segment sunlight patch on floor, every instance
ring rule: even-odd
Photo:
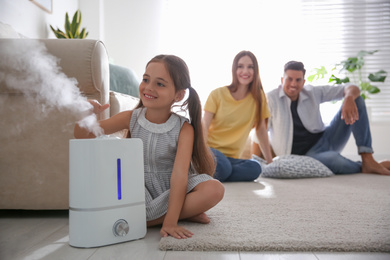
[[[262,198],[274,198],[276,197],[273,186],[270,184],[266,182],[262,181],[255,181],[260,184],[265,187],[264,188],[255,190],[252,191],[257,195]]]
[[[54,242],[53,243],[43,247],[36,250],[31,254],[25,257],[24,256],[24,260],[37,259],[42,259],[47,256],[59,249],[65,245],[67,246],[69,241],[69,236],[66,236]]]

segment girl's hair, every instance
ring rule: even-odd
[[[190,123],[194,129],[194,141],[191,164],[198,173],[206,173],[211,176],[215,173],[215,161],[210,149],[206,144],[203,133],[201,117],[202,115],[202,109],[200,100],[198,94],[193,87],[192,89],[188,67],[185,62],[179,57],[172,55],[157,55],[147,63],[146,67],[153,62],[160,62],[165,65],[173,82],[176,92],[179,91],[189,89],[189,94],[187,100],[184,101],[180,107],[183,112],[188,108]],[[141,99],[137,107],[143,107]]]
[[[238,86],[239,82],[237,75],[238,63],[242,57],[247,56],[252,60],[254,73],[253,80],[249,85],[248,91],[250,92],[255,100],[257,108],[256,126],[259,126],[261,121],[260,117],[262,110],[261,112],[262,103],[261,105],[262,97],[261,92],[263,91],[263,87],[261,81],[259,72],[259,68],[257,60],[255,56],[252,52],[248,51],[241,51],[235,56],[232,67],[232,83],[227,87],[233,92],[237,91]]]

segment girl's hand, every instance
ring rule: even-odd
[[[99,114],[105,110],[111,105],[108,104],[102,105],[96,100],[89,99],[88,101],[93,107],[93,113],[95,114]]]
[[[175,225],[170,226],[164,225],[163,225],[160,231],[161,236],[164,237],[168,237],[169,235],[175,238],[180,239],[184,239],[192,237],[193,233],[192,233],[183,227],[182,227]]]

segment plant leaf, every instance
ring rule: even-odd
[[[361,68],[364,64],[364,60],[360,58],[360,59],[357,57],[351,57],[346,60],[342,62],[343,67],[342,70],[346,70],[352,73],[357,69],[361,69]]]
[[[368,82],[361,82],[359,87],[361,87],[359,88],[363,91],[368,91],[371,86],[372,85]]]
[[[313,82],[313,81],[315,77],[314,73],[313,75],[309,75],[307,78],[307,79],[309,82]]]
[[[67,38],[66,34],[59,29],[58,30],[58,27],[56,31],[50,24],[50,27],[53,32],[58,39],[60,39]]]
[[[65,31],[68,36],[69,36],[69,33],[71,29],[71,27],[68,14],[66,11],[65,22]]]
[[[53,32],[54,33],[57,31],[50,25],[49,25],[51,29]]]
[[[60,30],[58,29],[55,33],[57,38],[60,39],[64,39],[68,38],[66,34]]]
[[[309,75],[307,79],[308,79],[308,81],[312,82],[314,80],[323,79],[327,73],[327,72],[324,66],[319,67],[321,68],[314,68],[313,70],[315,73],[311,75]]]
[[[85,28],[83,28],[79,35],[80,40],[81,39],[85,38]]]
[[[80,40],[81,39],[84,39],[86,37],[86,33],[85,28],[83,28],[79,35]]]
[[[79,30],[81,23],[81,13],[78,9],[74,14],[71,26],[71,30],[74,37],[74,38],[78,38]]]
[[[68,31],[67,36],[68,34],[68,38],[73,39],[74,39],[74,36],[71,31]]]
[[[334,82],[332,83],[339,84],[346,83],[350,82],[350,79],[348,77],[342,78],[344,79],[339,78],[332,74],[332,75],[329,79],[329,83]]]
[[[362,50],[358,52],[357,56],[359,57],[363,57],[367,55],[372,55],[377,52],[378,52],[378,50],[370,51],[364,51]]]
[[[370,87],[366,90],[371,94],[376,94],[380,92],[380,89],[378,87],[370,85]]]
[[[373,74],[371,73],[369,74],[368,79],[372,81],[373,82],[384,82],[387,76],[387,72],[383,70],[381,70]]]

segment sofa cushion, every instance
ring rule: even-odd
[[[334,175],[332,171],[319,161],[311,157],[300,155],[288,155],[277,157],[273,160],[273,162],[267,165],[264,160],[254,155],[253,154],[253,159],[255,159],[262,164],[263,171],[261,177],[290,179],[295,178],[328,177]]]

